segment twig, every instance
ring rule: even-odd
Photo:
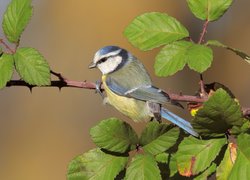
[[[204,37],[207,31],[207,27],[209,22],[210,21],[206,20],[203,25],[203,28],[201,33],[200,36],[198,43],[199,44],[200,44],[204,41]]]
[[[80,88],[87,89],[96,89],[96,84],[92,82],[82,81],[77,81],[71,80],[64,79],[60,80],[53,80],[51,81],[51,85],[43,86],[39,86],[42,87],[56,87],[60,89],[66,87]],[[182,102],[196,102],[201,103],[206,101],[207,99],[205,98],[201,98],[196,96],[182,95],[177,94],[173,93],[167,92],[172,100],[174,100]],[[6,87],[11,87],[15,86],[33,88],[38,86],[32,85],[31,85],[22,80],[12,80],[7,83]],[[60,78],[62,76],[58,74]],[[104,90],[102,86],[101,88],[103,90]]]
[[[12,54],[16,53],[15,52],[15,50],[13,50],[9,47],[11,46],[8,46],[8,44],[4,42],[4,40],[0,38],[0,43],[3,44],[4,47]]]
[[[64,87],[82,88],[85,89],[95,89],[95,83],[90,82],[86,82],[69,80],[52,80],[50,85],[40,86],[38,87],[56,87],[60,89]],[[37,87],[39,86],[31,85],[22,80],[10,80],[6,85],[6,87],[10,87],[14,86],[25,87],[32,88]]]
[[[56,76],[58,76],[59,80],[52,80],[50,85],[42,86],[39,87],[56,87],[60,89],[66,87],[64,88],[69,87],[78,88],[94,90],[96,89],[96,84],[92,82],[82,81],[67,80],[66,78],[60,79],[64,76],[60,75],[62,74],[56,73]],[[208,99],[204,98],[201,98],[196,96],[184,95],[177,94],[168,92],[167,93],[173,101],[174,100],[182,102],[194,102],[201,103],[206,101]],[[6,87],[10,87],[15,86],[33,88],[38,86],[32,85],[31,85],[22,80],[12,80],[7,83]],[[104,90],[102,86],[101,88],[103,90]]]
[[[200,74],[200,83],[199,81],[200,87],[200,96],[203,98],[208,98],[208,95],[205,89],[205,84],[204,83],[203,76],[204,75]]]
[[[94,90],[96,89],[96,84],[92,82],[81,81],[67,80],[63,79],[65,80],[57,80],[51,81],[51,85],[43,86],[39,86],[42,87],[56,87],[60,89],[65,87],[78,88]],[[202,103],[208,100],[206,99],[208,98],[201,98],[196,96],[184,95],[177,94],[173,93],[167,92],[172,100],[178,101],[181,102],[191,102]],[[31,89],[38,86],[30,85],[22,80],[12,80],[7,83],[6,87],[11,87],[16,86],[23,87],[27,87],[30,89]],[[243,115],[246,116],[250,116],[250,108],[242,108]],[[102,86],[102,90],[104,90],[103,88]]]
[[[209,22],[210,21],[206,20],[203,25],[202,34],[201,32],[200,37],[198,43],[199,44],[201,44],[204,40],[205,35],[207,31],[207,27]],[[206,94],[203,78],[203,76],[204,75],[200,74],[200,85],[201,93],[201,97],[203,97],[207,98],[208,96],[207,92]]]
[[[39,87],[55,87],[60,89],[66,87],[88,89],[92,90],[96,90],[96,84],[92,82],[83,81],[79,81],[69,80],[62,75],[62,74],[51,71],[51,75],[52,74],[58,78],[60,80],[52,80],[50,85],[42,86]],[[206,97],[202,97],[186,95],[172,93],[167,91],[165,92],[170,96],[171,100],[182,102],[187,102],[202,103],[208,100],[208,98]],[[22,87],[27,87],[31,90],[33,90],[31,89],[38,86],[32,85],[31,85],[22,80],[11,80],[7,83],[6,87],[11,87],[15,86]],[[250,108],[242,108],[243,115],[246,116],[244,117],[250,116]],[[104,90],[102,86],[101,88],[103,90]]]
[[[167,92],[167,93],[169,96],[171,100],[182,102],[189,102],[202,103],[208,100],[206,99],[208,98],[202,98],[195,96],[185,95],[181,95],[173,93]]]

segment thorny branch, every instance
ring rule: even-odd
[[[96,83],[84,81],[78,81],[70,80],[66,78],[61,74],[53,71],[51,69],[50,73],[58,78],[58,80],[52,80],[50,85],[40,87],[55,87],[59,88],[59,90],[64,87],[79,88],[96,90]],[[205,102],[208,98],[207,94],[205,90],[203,78],[202,74],[200,74],[200,79],[201,95],[200,97],[196,96],[185,95],[181,94],[177,94],[166,91],[172,100],[178,101],[180,102],[197,103],[199,104]],[[7,82],[6,87],[18,86],[23,87],[28,87],[31,92],[33,88],[38,86],[32,85],[31,85],[22,80],[9,80],[11,81]],[[19,42],[16,43],[15,48],[16,49],[12,49],[8,44],[4,42],[4,40],[0,38],[0,44],[1,44],[10,52],[8,53],[14,54],[19,45]],[[209,21],[208,20],[204,23],[202,32],[198,43],[200,44],[204,40],[204,36],[207,30],[207,26]],[[242,108],[243,115],[246,117],[250,117],[250,108]],[[102,86],[100,90],[104,90]]]
[[[57,80],[53,80],[51,81],[51,85],[43,86],[40,87],[56,87],[60,89],[65,87],[78,88],[85,89],[96,90],[96,84],[92,82],[83,81],[79,81],[69,80],[62,75],[62,74],[51,71],[51,74],[57,77],[59,79]],[[181,102],[185,102],[202,103],[206,101],[207,101],[208,98],[204,97],[202,97],[187,95],[173,93],[166,91],[172,100],[173,100]],[[12,80],[7,83],[6,87],[18,86],[23,87],[27,87],[31,90],[33,90],[31,89],[38,86],[31,85],[22,80]],[[243,115],[246,116],[250,116],[250,108],[242,108]],[[104,90],[102,86],[101,88],[103,90]]]
[[[203,25],[203,28],[201,33],[200,36],[198,43],[199,44],[200,44],[204,41],[204,37],[207,31],[207,29],[209,21],[207,20],[206,20]]]
[[[206,20],[203,25],[203,28],[201,33],[200,36],[198,43],[199,44],[201,44],[204,40],[205,35],[207,31],[207,27],[209,22],[210,21]],[[200,85],[201,93],[201,97],[203,97],[207,98],[208,94],[206,93],[203,79],[203,75],[201,73],[200,76]]]

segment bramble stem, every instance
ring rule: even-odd
[[[68,87],[73,88],[78,88],[85,89],[96,90],[96,84],[92,82],[82,81],[78,81],[70,80],[64,77],[61,73],[56,73],[58,72],[51,71],[51,75],[52,74],[58,78],[58,80],[53,80],[51,81],[51,85],[43,86],[39,86],[42,87],[55,87],[60,89]],[[202,97],[187,95],[185,95],[173,93],[166,91],[166,93],[170,96],[171,100],[173,100],[181,102],[189,102],[202,103],[208,100],[208,98],[206,97]],[[33,85],[29,85],[29,84],[22,80],[12,80],[7,83],[6,87],[11,87],[15,86],[24,87],[28,87],[31,91],[32,89],[33,88],[38,86]],[[250,116],[250,108],[242,108],[243,115],[246,116]],[[104,90],[102,86],[101,88],[103,90]]]
[[[200,37],[198,43],[199,44],[201,44],[204,40],[205,34],[206,34],[209,21],[207,20],[206,20],[203,25],[202,34],[201,32]],[[206,97],[207,99],[208,95],[207,93],[206,93],[203,79],[203,75],[201,74],[200,74],[200,85],[201,93],[201,97]]]
[[[0,43],[12,54],[16,53],[15,52],[15,50],[12,50],[8,44],[7,43],[6,44],[4,40],[0,38]]]
[[[206,20],[203,25],[203,28],[201,33],[200,36],[198,43],[199,44],[201,44],[204,40],[205,34],[206,34],[209,21],[207,20]]]

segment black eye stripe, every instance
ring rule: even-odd
[[[106,57],[105,57],[101,59],[96,63],[100,64],[105,62],[109,59]]]
[[[97,63],[100,64],[106,62],[109,58],[116,57],[114,56],[110,56],[108,57],[104,57],[100,59]]]
[[[122,58],[121,56],[117,55],[112,55],[114,56],[105,57],[101,58],[97,63],[97,64],[101,64],[107,61],[108,59],[113,58],[118,56]]]

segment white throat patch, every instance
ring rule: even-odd
[[[114,71],[119,65],[119,63],[120,65],[122,61],[122,57],[120,56],[114,56],[112,57],[112,56],[110,57],[104,62],[97,65],[97,66],[100,70],[102,73],[103,74],[107,74]]]

